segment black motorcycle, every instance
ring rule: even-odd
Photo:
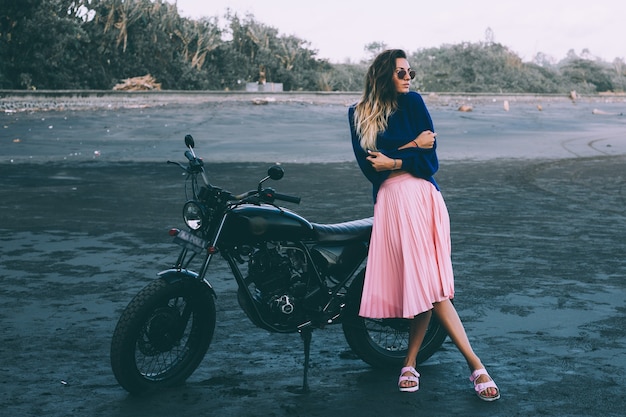
[[[307,375],[312,330],[340,323],[349,346],[358,357],[374,367],[400,367],[406,354],[408,343],[408,321],[403,319],[366,319],[358,315],[372,224],[372,217],[335,224],[316,224],[275,203],[279,201],[298,204],[301,198],[278,193],[263,184],[268,180],[280,180],[285,172],[279,164],[271,167],[256,189],[236,195],[209,183],[202,159],[194,154],[194,139],[188,134],[185,138],[187,164],[167,161],[181,167],[186,173],[186,193],[188,200],[182,209],[186,229],[172,228],[169,233],[182,248],[173,266],[159,273],[157,278],[140,291],[123,311],[112,336],[111,363],[113,372],[120,385],[131,393],[137,394],[183,383],[195,370],[203,359],[212,340],[216,322],[215,291],[207,277],[212,256],[218,254],[226,260],[238,286],[237,297],[240,306],[255,325],[271,332],[300,334],[304,342],[304,376],[301,391],[308,391]],[[419,364],[435,353],[447,336],[434,314],[417,358]]]

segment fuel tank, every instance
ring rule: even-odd
[[[235,208],[228,215],[221,236],[221,240],[229,242],[252,242],[270,240],[288,240],[295,241],[312,239],[314,235],[312,224],[296,213],[286,209],[279,209],[273,206],[265,205],[258,206],[248,205]]]

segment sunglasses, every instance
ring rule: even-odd
[[[397,77],[401,80],[404,79],[407,73],[407,71],[405,70],[400,70],[396,72]],[[416,72],[413,70],[409,70],[408,73],[411,80],[415,78]]]

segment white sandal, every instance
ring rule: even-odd
[[[500,390],[484,368],[474,370],[469,378],[474,384],[474,388],[478,397],[482,400],[487,401],[494,401],[500,399]],[[494,388],[498,391],[495,396],[488,396],[483,393],[489,388]],[[490,381],[482,383],[477,383],[476,381],[481,375],[485,375],[490,378]]]
[[[398,383],[398,387],[401,392],[414,392],[419,390],[419,380],[420,374],[412,367],[402,367]],[[402,382],[406,381],[415,382],[416,386],[407,386],[409,387],[402,386]],[[411,375],[403,375],[406,373],[411,373]]]

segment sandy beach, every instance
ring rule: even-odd
[[[451,214],[457,307],[474,347],[502,391],[502,400],[488,405],[475,397],[463,359],[450,341],[418,369],[422,376],[420,392],[409,394],[396,391],[397,370],[375,370],[351,354],[339,326],[313,332],[309,395],[294,395],[289,388],[301,383],[303,354],[299,335],[274,335],[254,327],[237,305],[235,283],[223,262],[216,262],[210,279],[218,294],[216,335],[202,364],[185,385],[150,397],[131,397],[117,384],[109,365],[110,339],[118,317],[131,298],[173,260],[178,252],[166,232],[170,227],[181,225],[180,211],[184,202],[183,178],[166,160],[184,161],[183,135],[193,134],[212,181],[236,193],[253,188],[271,163],[282,162],[286,176],[274,186],[278,192],[302,196],[302,204],[288,207],[320,224],[366,217],[372,214],[371,190],[353,159],[347,124],[347,107],[358,96],[344,95],[189,96],[50,97],[2,96],[0,118],[0,320],[3,330],[0,346],[0,408],[5,416],[51,416],[338,416],[353,413],[364,416],[424,415],[429,416],[621,416],[626,408],[626,238],[626,98],[593,98],[425,96],[438,134],[440,170],[436,177]],[[472,112],[459,112],[458,106],[470,103]]]

